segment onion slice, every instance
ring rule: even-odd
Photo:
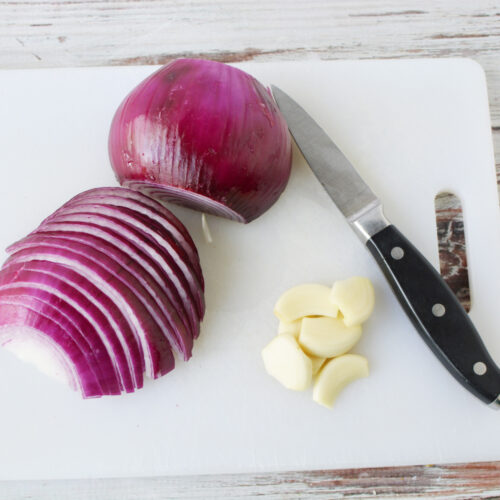
[[[57,231],[55,232],[40,232],[29,236],[18,242],[18,249],[37,247],[39,245],[48,244],[68,249],[93,258],[103,265],[114,275],[122,275],[148,310],[162,330],[170,343],[174,345],[179,353],[183,355],[185,360],[190,359],[193,341],[192,333],[187,330],[181,320],[177,311],[167,296],[154,280],[149,273],[125,252],[102,238],[83,232]]]
[[[205,308],[204,299],[203,286],[197,278],[191,267],[187,264],[185,255],[168,232],[162,230],[162,228],[151,219],[135,211],[122,207],[107,206],[104,204],[91,204],[93,203],[67,207],[54,216],[51,220],[56,220],[61,215],[86,213],[87,214],[97,214],[115,218],[127,224],[135,229],[151,243],[158,245],[163,249],[163,254],[167,254],[179,269],[187,282],[199,317],[203,317]],[[15,245],[8,248],[9,253],[16,249]],[[42,223],[39,229],[42,230],[45,223]]]
[[[45,295],[35,288],[26,286],[15,286],[11,288],[7,287],[0,289],[0,303],[5,304],[17,305],[28,308],[34,312],[51,320],[64,330],[69,337],[73,340],[83,354],[96,381],[99,386],[101,394],[120,394],[121,390],[110,359],[105,350],[99,349],[96,345],[89,341],[89,336],[83,336],[82,332],[72,320],[71,318],[62,313],[60,309],[51,303],[50,298],[43,299]]]
[[[10,342],[21,342],[36,339],[52,353],[54,361],[57,365],[64,367],[64,371],[71,385],[75,384],[79,387],[84,397],[89,398],[102,395],[101,387],[87,362],[83,353],[65,331],[53,320],[40,314],[28,307],[10,302],[6,299],[0,302],[0,343],[4,345]]]
[[[63,213],[53,217],[50,222],[46,222],[37,230],[37,234],[42,234],[47,231],[63,231],[71,225],[78,224],[81,232],[87,231],[81,227],[86,226],[89,231],[105,231],[110,241],[116,237],[126,241],[130,252],[138,258],[142,265],[151,266],[150,272],[161,281],[160,286],[166,287],[170,291],[172,300],[176,303],[176,296],[180,302],[180,313],[190,325],[194,337],[196,338],[199,331],[199,324],[202,316],[195,304],[195,299],[185,275],[177,265],[163,245],[159,245],[157,241],[148,237],[132,225],[118,218],[118,214],[114,217],[91,212],[71,213],[67,214]],[[16,242],[9,250],[14,252],[17,247]]]
[[[144,363],[139,362],[143,359],[142,351],[136,341],[127,321],[113,302],[88,280],[72,270],[55,263],[39,261],[33,261],[17,264],[12,264],[5,267],[0,274],[0,289],[9,288],[16,286],[29,286],[37,289],[35,296],[45,293],[53,295],[59,309],[65,311],[74,319],[77,313],[82,317],[85,336],[90,330],[87,326],[87,322],[93,327],[100,337],[111,359],[120,378],[120,387],[127,392],[131,392],[136,388],[142,387],[143,379]]]
[[[39,239],[40,244],[20,249],[9,257],[5,265],[36,260],[45,260],[58,263],[75,271],[98,286],[113,300],[130,322],[134,332],[142,347],[145,358],[145,366],[146,374],[152,378],[156,378],[169,372],[175,366],[170,346],[159,326],[148,312],[146,304],[151,308],[151,303],[143,297],[139,298],[127,282],[129,278],[139,289],[140,286],[132,276],[122,277],[118,269],[114,269],[114,273],[99,263],[98,259],[103,256],[102,252],[95,252],[93,261],[86,253],[88,248],[80,248],[82,253],[70,250],[75,244],[52,238],[44,244],[40,242],[43,237],[33,236]]]
[[[108,244],[112,245],[131,258],[143,268],[143,279],[153,280],[156,287],[160,288],[161,292],[158,303],[169,316],[171,321],[182,323],[181,332],[186,330],[191,337],[195,337],[195,333],[199,328],[200,319],[195,310],[192,298],[189,294],[188,285],[183,283],[183,277],[179,280],[177,274],[168,273],[149,256],[141,246],[140,241],[126,225],[121,234],[116,230],[112,230],[113,222],[97,215],[91,216],[82,216],[74,215],[65,217],[55,217],[52,222],[47,222],[37,231],[37,235],[54,235],[59,233],[67,237],[75,238],[80,236],[80,241],[86,241],[85,235],[96,237]],[[181,290],[180,294],[175,284],[180,282]],[[96,224],[99,220],[103,225]]]
[[[79,194],[70,200],[52,215],[47,218],[46,221],[50,220],[52,216],[56,215],[60,212],[64,212],[67,207],[77,206],[84,204],[93,203],[111,205],[121,207],[126,207],[150,218],[162,226],[183,249],[201,284],[203,287],[203,275],[201,270],[198,252],[194,243],[190,235],[187,230],[171,212],[159,202],[137,191],[118,187],[92,189]]]

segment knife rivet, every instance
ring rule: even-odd
[[[444,315],[446,311],[445,306],[439,303],[437,303],[432,306],[432,312],[434,316],[439,317],[445,316]]]
[[[487,367],[484,362],[478,361],[480,362],[476,362],[473,366],[473,370],[475,374],[480,376],[485,374],[487,370]]]
[[[404,250],[400,247],[396,246],[391,249],[391,257],[396,260],[399,260],[403,258],[404,254]]]

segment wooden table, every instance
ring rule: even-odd
[[[482,64],[488,80],[494,144],[496,153],[497,177],[500,181],[500,2],[496,0],[477,0],[470,2],[455,0],[278,0],[199,0],[195,1],[163,0],[7,0],[0,2],[0,68],[32,68],[105,65],[159,64],[180,56],[204,57],[226,62],[250,60],[348,59],[443,57],[470,57]],[[139,500],[171,498],[248,498],[265,495],[275,498],[297,498],[428,497],[461,499],[476,498],[500,498],[500,462],[493,462],[352,470],[114,480],[110,479],[46,482],[0,482],[0,500],[36,499]]]

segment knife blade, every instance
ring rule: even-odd
[[[286,120],[291,134],[313,172],[377,262],[406,313],[421,337],[453,377],[475,396],[493,408],[500,409],[500,370],[488,352],[474,325],[454,294],[436,270],[418,250],[384,215],[382,204],[351,163],[327,134],[303,108],[284,92],[275,86],[271,86],[274,98]]]

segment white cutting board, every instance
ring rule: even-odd
[[[211,246],[203,240],[199,213],[173,208],[189,228],[199,248],[206,279],[207,315],[191,361],[133,395],[85,401],[0,349],[0,479],[60,478],[238,472],[395,465],[500,459],[500,414],[480,403],[455,382],[426,347],[401,310],[378,268],[312,175],[295,148],[293,172],[286,192],[268,213],[247,226],[209,216],[214,242]],[[441,190],[452,190],[463,202],[473,304],[471,315],[496,361],[500,362],[499,308],[500,304],[500,223],[485,78],[480,66],[468,60],[248,63],[238,65],[264,82],[276,84],[298,100],[329,132],[385,204],[387,214],[436,266],[438,261],[433,197]],[[107,159],[107,134],[112,114],[127,92],[154,69],[148,67],[0,71],[0,249],[20,237],[69,197],[89,187],[116,184]],[[353,275],[368,275],[376,287],[376,308],[355,351],[368,357],[372,375],[350,387],[339,398],[335,409],[330,411],[312,402],[311,391],[297,393],[286,390],[264,372],[259,351],[274,335],[278,324],[272,313],[274,301],[288,287],[305,282],[329,283]]]

